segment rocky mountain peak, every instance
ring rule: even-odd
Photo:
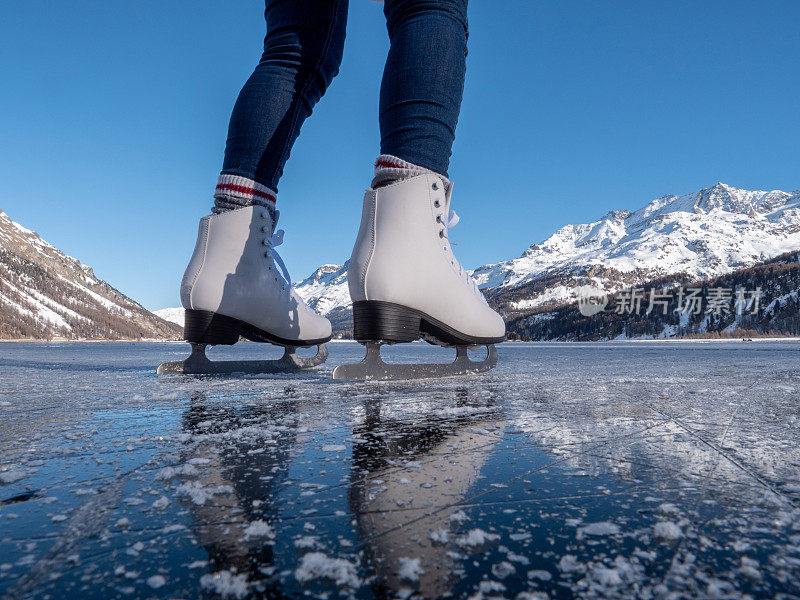
[[[615,221],[623,221],[629,217],[632,214],[630,210],[623,209],[621,210],[611,210],[605,215],[604,219]]]
[[[705,212],[709,212],[713,210],[722,210],[733,213],[748,214],[751,210],[760,213],[772,212],[787,203],[794,195],[778,190],[772,191],[753,191],[735,188],[720,182],[711,187],[700,190],[696,195],[695,206]],[[796,200],[799,196],[794,196]]]

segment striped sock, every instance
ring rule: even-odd
[[[276,194],[267,187],[248,178],[229,174],[220,174],[215,190],[215,203],[211,210],[215,214],[220,214],[232,210],[254,205],[264,206],[274,211],[276,207]]]
[[[374,177],[371,184],[372,189],[376,189],[388,185],[396,181],[409,178],[420,175],[434,172],[428,169],[403,160],[395,156],[383,154],[376,159],[374,167]],[[444,181],[445,187],[450,184],[449,180],[440,175]]]

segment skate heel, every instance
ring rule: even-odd
[[[396,342],[410,342],[419,338],[421,318],[415,311],[393,303],[381,301],[358,301],[353,303],[354,337],[359,342],[373,341]]]
[[[233,345],[239,340],[241,329],[239,320],[209,311],[193,310],[185,310],[184,339],[191,343],[214,345]]]

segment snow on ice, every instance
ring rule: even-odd
[[[320,552],[310,552],[303,556],[299,566],[293,573],[299,582],[304,583],[319,579],[327,579],[341,586],[359,587],[360,583],[357,573],[356,565],[344,559],[330,557]]]

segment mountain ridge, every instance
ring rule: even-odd
[[[748,191],[718,183],[711,187],[680,196],[666,195],[651,201],[637,211],[611,211],[599,220],[589,223],[564,226],[542,242],[529,246],[519,258],[482,266],[472,273],[482,288],[495,288],[517,285],[542,272],[562,272],[599,265],[625,272],[641,269],[648,269],[654,276],[682,272],[698,278],[718,275],[735,268],[759,262],[797,248],[800,243],[800,192],[764,191]],[[731,242],[731,234],[744,234],[744,245]]]
[[[33,231],[15,222],[0,208],[0,339],[176,339],[180,334],[180,329],[156,316],[106,282],[96,277],[93,269],[59,250]]]

